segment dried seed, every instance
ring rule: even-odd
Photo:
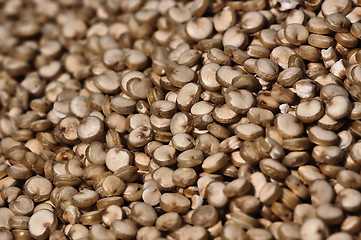
[[[339,95],[337,96],[335,96],[332,98],[330,100],[326,105],[326,114],[331,118],[335,120],[338,120],[343,118],[347,116],[351,113],[352,108],[351,103],[346,97]]]
[[[156,228],[161,231],[172,231],[176,230],[180,228],[182,224],[182,219],[179,215],[179,214],[172,212],[168,212],[170,213],[166,213],[158,217],[156,221]]]
[[[226,185],[226,186],[223,191],[224,191],[224,194],[228,197],[241,196],[245,194],[250,190],[251,186],[251,184],[244,178],[239,178],[235,180],[234,180]]]
[[[201,18],[196,18],[191,20],[187,22],[186,27],[186,31],[189,37],[190,37],[194,40],[199,40],[204,39],[209,37],[213,30],[213,25],[210,19],[205,17],[199,17]]]
[[[72,202],[76,207],[83,208],[89,207],[96,203],[99,197],[98,193],[94,191],[87,189],[83,189],[85,190],[81,190],[79,193],[72,196]]]
[[[357,190],[349,188],[345,188],[339,192],[336,198],[336,202],[339,203],[342,209],[349,212],[354,212],[358,211],[361,207],[361,196],[359,192]]]
[[[45,210],[40,210],[33,214],[30,218],[28,223],[31,236],[35,238],[36,239],[44,239],[48,238],[51,232],[53,232],[56,228],[58,224],[56,216],[51,212],[47,210],[43,209]]]
[[[175,186],[180,187],[186,187],[191,186],[195,184],[197,180],[197,175],[196,171],[192,168],[178,168],[173,172],[173,176],[172,179]]]
[[[226,30],[224,34],[223,33],[222,42],[223,46],[230,45],[238,48],[243,49],[247,46],[249,39],[247,34],[242,31],[239,27],[235,26]]]
[[[164,211],[169,212],[181,213],[185,213],[189,210],[191,202],[185,197],[182,195],[178,193],[163,193],[160,199],[160,206]]]
[[[223,168],[228,162],[228,157],[225,153],[221,152],[213,154],[205,159],[204,160],[202,164],[202,167],[204,171],[208,173],[212,173],[217,171]]]
[[[232,7],[226,6],[218,13],[213,17],[213,21],[214,27],[217,32],[223,32],[225,31],[234,25],[236,21],[236,15],[234,10]]]
[[[223,182],[215,181],[210,183],[207,186],[205,195],[209,204],[215,207],[222,207],[226,205],[228,200],[224,193],[225,185]]]
[[[304,239],[312,238],[316,236],[316,237],[321,239],[324,238],[328,237],[329,233],[328,227],[321,219],[317,218],[308,218],[302,225],[300,231],[301,238]]]
[[[324,146],[329,146],[337,144],[339,140],[339,138],[336,133],[326,130],[318,126],[313,126],[309,128],[307,132],[308,134],[308,136],[311,142]]]
[[[297,106],[296,111],[296,115],[298,119],[304,123],[310,123],[316,121],[322,117],[324,112],[324,108],[322,104],[319,100],[315,99],[310,100],[302,102]]]
[[[172,190],[175,186],[174,182],[172,181],[174,173],[174,170],[170,169],[172,168],[164,167],[157,167],[159,168],[155,169],[152,175],[152,177],[156,182],[160,190]]]
[[[227,91],[225,97],[227,106],[235,112],[239,114],[243,114],[247,112],[255,103],[255,101],[254,97],[250,91],[243,89],[241,89],[237,91],[233,90]]]
[[[108,169],[114,172],[118,170],[120,168],[127,165],[131,165],[132,162],[134,157],[131,152],[127,151],[129,150],[124,149],[118,145],[116,145],[108,150],[107,155],[106,153],[105,163]]]

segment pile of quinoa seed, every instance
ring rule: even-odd
[[[361,238],[361,0],[245,0],[241,1],[209,0],[178,1],[169,0],[0,0],[0,240],[113,240],[118,239],[167,240],[355,240]]]

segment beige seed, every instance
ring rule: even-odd
[[[245,194],[250,190],[251,186],[251,184],[244,178],[239,178],[235,180],[234,180],[226,185],[226,186],[223,191],[224,191],[224,194],[228,197],[241,196]]]
[[[109,70],[102,72],[102,73],[94,78],[94,83],[95,85],[101,92],[111,94],[117,93],[119,90],[120,77],[117,72],[110,70]]]
[[[205,17],[203,17],[199,18],[193,19],[187,22],[186,27],[186,31],[189,36],[190,37],[194,40],[199,40],[207,38],[212,32],[213,28],[213,24],[212,24],[211,20]]]
[[[308,38],[308,43],[312,46],[319,48],[323,48],[326,49],[330,47],[334,44],[334,39],[326,35],[316,34],[310,34]]]
[[[264,133],[264,132],[263,128],[255,124],[251,123],[246,123],[242,124],[236,125],[235,132],[239,138],[240,138],[247,141],[251,141],[263,135]]]
[[[194,167],[199,165],[203,162],[204,158],[204,153],[203,155],[202,151],[195,149],[191,149],[187,150],[178,155],[177,159],[178,165],[178,167]]]
[[[201,56],[197,50],[193,49],[190,49],[185,51],[179,56],[178,60],[178,64],[183,65],[187,65],[185,66],[191,67],[195,65],[200,58]]]
[[[328,226],[320,219],[318,218],[309,218],[311,219],[307,219],[302,225],[300,230],[300,234],[302,239],[322,239],[326,238],[329,234]]]
[[[235,26],[233,26],[225,31],[224,35],[223,33],[222,42],[223,46],[229,45],[242,49],[244,49],[248,43],[249,39],[248,40],[248,35],[242,31],[239,27]]]
[[[254,240],[262,238],[261,239],[269,240],[273,239],[272,233],[268,231],[268,230],[260,228],[252,228],[247,231],[247,235],[249,238],[250,239]]]
[[[227,91],[225,97],[227,106],[235,112],[240,114],[244,114],[245,113],[255,104],[255,100],[253,95],[252,94],[252,93],[247,90],[243,89],[236,91],[233,90]]]
[[[51,232],[55,230],[58,224],[57,219],[53,213],[47,210],[40,210],[32,215],[29,220],[29,229],[31,236],[35,238],[36,239],[47,239]]]
[[[191,124],[191,117],[187,114],[183,112],[177,112],[172,118],[170,124],[170,130],[173,135],[175,135],[178,133],[189,133],[193,130],[193,126]]]
[[[257,11],[250,11],[243,15],[242,15],[240,24],[242,28],[243,31],[247,33],[253,33],[258,31],[261,30],[265,22],[265,19],[262,14]]]
[[[264,174],[276,180],[281,180],[286,178],[288,174],[288,172],[287,168],[277,161],[272,159],[264,159],[259,162],[259,164],[260,168]]]
[[[207,230],[203,227],[199,226],[194,226],[186,225],[180,229],[178,233],[180,237],[179,238],[180,240],[193,239],[198,239],[200,240],[207,239],[208,235],[208,234]]]
[[[334,131],[339,129],[343,126],[345,122],[342,120],[334,120],[331,118],[326,114],[324,114],[324,116],[320,118],[317,122],[317,125],[326,130]]]
[[[218,214],[216,208],[210,205],[203,205],[196,209],[195,210],[192,215],[191,220],[192,218],[192,224],[195,226],[202,226],[207,228],[213,226],[218,220]]]
[[[157,215],[154,209],[149,205],[145,203],[136,203],[131,209],[131,219],[135,222],[143,226],[150,226],[154,224],[157,218]]]
[[[174,170],[170,168],[166,167],[160,167],[157,169],[155,169],[152,175],[153,180],[156,182],[160,190],[168,190],[166,191],[172,190],[175,186],[174,182],[171,180],[173,180]]]
[[[297,224],[290,222],[283,222],[279,227],[277,231],[280,239],[299,239],[301,238],[300,233],[300,226]]]
[[[298,120],[294,115],[288,114],[281,114],[277,116],[276,115],[275,124],[275,125],[280,135],[285,138],[289,138],[300,137],[302,134],[304,130],[303,128],[303,124],[300,122]]]
[[[130,114],[134,113],[135,109],[136,102],[134,100],[125,98],[120,96],[119,96],[111,99],[110,104],[111,109],[120,114]]]
[[[174,231],[180,228],[182,224],[182,219],[180,215],[176,213],[172,212],[168,212],[170,213],[166,213],[158,217],[156,221],[156,228],[160,231]]]
[[[324,110],[322,103],[318,100],[314,99],[311,100],[302,102],[297,106],[296,111],[296,115],[298,119],[304,123],[310,123],[319,119],[323,116]]]
[[[103,225],[99,224],[95,224],[91,226],[89,234],[90,239],[98,238],[101,239],[107,239],[111,240],[116,239],[114,235],[106,228]]]
[[[213,21],[214,27],[217,32],[223,32],[227,30],[235,24],[236,20],[236,15],[234,10],[232,7],[226,6],[218,13],[213,17]]]
[[[216,79],[219,84],[224,87],[229,87],[232,83],[233,78],[243,74],[243,72],[241,69],[237,68],[233,68],[229,66],[221,66],[216,72]]]
[[[114,220],[111,224],[110,228],[112,232],[117,238],[130,239],[134,238],[136,235],[138,229],[136,223],[128,219],[124,219],[126,220]]]
[[[226,240],[241,238],[246,238],[244,230],[241,228],[239,228],[237,224],[230,221],[226,223],[225,224],[222,231],[221,235],[222,239],[228,239]]]
[[[71,144],[76,143],[78,139],[78,135],[77,130],[80,124],[80,122],[77,118],[73,117],[66,117],[59,122],[59,136],[62,141],[67,144]]]
[[[288,68],[288,60],[291,55],[295,54],[295,53],[291,48],[284,46],[278,46],[271,51],[270,58],[273,62],[277,63],[280,67],[284,69]]]
[[[240,228],[250,229],[258,226],[259,223],[258,222],[256,219],[246,214],[241,211],[236,211],[238,212],[232,212],[231,214],[231,218],[229,218],[237,224],[238,225],[242,227]]]
[[[307,42],[308,36],[309,34],[307,29],[303,25],[296,23],[292,23],[288,25],[287,25],[284,31],[285,31],[285,37],[287,40],[289,42],[294,45],[299,46]]]
[[[47,179],[43,177],[39,176],[34,176],[29,179],[25,182],[24,189],[26,194],[32,199],[36,202],[40,202],[48,199],[53,188],[53,186],[51,182]]]
[[[256,62],[257,59],[259,59],[263,58],[268,59],[270,55],[270,50],[263,46],[258,44],[250,44],[247,48],[247,54],[253,58],[247,59],[244,63],[244,67],[246,71],[250,73],[254,73],[255,71],[256,70],[252,70],[255,68],[252,62]],[[273,65],[276,66],[278,65]]]
[[[3,216],[0,222],[0,225],[2,229],[10,229],[9,224],[9,219],[15,215],[12,211],[5,207],[1,207],[0,210],[1,215]]]
[[[244,63],[250,56],[245,52],[239,48],[232,45],[225,45],[224,49],[224,53],[228,56],[231,57],[232,61],[238,64],[244,64]],[[247,43],[249,42],[244,42]]]
[[[330,240],[344,239],[349,240],[347,239],[351,240],[352,238],[352,236],[348,233],[342,232],[338,232],[340,233],[335,233],[329,236],[327,239]]]
[[[153,114],[159,117],[170,118],[175,114],[176,110],[176,106],[174,102],[163,100],[158,100],[153,103],[150,110],[152,114]]]
[[[230,57],[227,55],[221,50],[217,48],[213,48],[209,50],[207,56],[208,58],[211,62],[223,65],[229,65],[231,61]]]
[[[267,205],[271,205],[274,202],[281,196],[282,192],[282,191],[279,185],[275,183],[267,183],[261,189],[259,198],[262,203]]]
[[[200,71],[199,74],[200,78],[199,79],[201,86],[207,90],[211,91],[215,91],[220,89],[220,84],[217,82],[216,77],[216,73],[220,66],[219,64],[212,62],[214,63],[209,63],[203,66]]]
[[[202,166],[203,170],[208,173],[212,173],[217,171],[223,168],[228,162],[228,157],[225,153],[219,152],[220,153],[216,153],[208,157],[203,161]]]
[[[308,134],[308,136],[311,142],[324,146],[328,146],[337,144],[339,141],[339,137],[334,132],[326,130],[318,126],[312,126],[314,127],[310,127],[307,132]]]
[[[129,80],[126,85],[128,94],[134,99],[144,99],[147,97],[147,93],[148,93],[152,86],[150,80],[147,78],[136,78],[136,77]]]
[[[175,7],[176,6],[169,8],[167,12],[167,16],[170,20],[171,21],[177,23],[183,23],[187,21],[192,17],[191,13],[189,9],[183,6]]]
[[[197,179],[197,175],[196,171],[192,168],[177,168],[173,173],[172,179],[175,186],[181,187],[185,187],[194,185],[196,183]]]
[[[333,13],[326,16],[326,24],[330,30],[334,31],[335,32],[339,32],[341,33],[348,32],[349,29],[351,25],[351,22],[343,15],[339,13]]]
[[[13,216],[9,218],[9,227],[15,229],[28,229],[28,224],[30,217],[26,216]]]
[[[325,18],[319,17],[312,17],[307,23],[307,28],[309,32],[317,34],[328,34],[331,32],[329,28],[327,27]]]
[[[311,200],[314,205],[320,205],[325,203],[329,203],[334,199],[334,195],[335,195],[334,191],[328,182],[324,181],[326,180],[316,179],[318,180],[313,181],[310,186],[309,188],[309,192],[311,196]]]
[[[176,161],[176,157],[175,156],[176,150],[174,147],[165,145],[157,148],[153,153],[153,158],[156,164],[157,164],[160,166],[169,166],[173,165]]]
[[[194,83],[189,83],[185,85],[184,85],[179,92],[177,98],[177,105],[180,110],[185,111],[189,111],[189,110],[199,99],[201,90],[199,85],[198,85]]]
[[[333,225],[341,223],[343,219],[343,213],[341,209],[330,204],[323,204],[319,206],[318,206],[316,210],[316,212],[317,216],[327,224],[329,225]]]
[[[347,216],[343,222],[342,222],[341,226],[341,230],[348,233],[353,234],[359,231],[360,227],[360,222],[361,220],[359,216]]]
[[[184,133],[179,133],[175,135],[173,135],[172,140],[172,146],[176,149],[180,151],[183,151],[188,150],[194,147],[194,141],[193,137],[188,134]]]
[[[178,193],[163,193],[160,200],[160,206],[164,211],[169,212],[181,213],[185,213],[189,210],[191,202],[185,197],[182,195]]]
[[[114,172],[118,170],[120,168],[126,165],[130,165],[132,162],[134,157],[128,150],[124,149],[118,145],[116,145],[108,150],[107,155],[106,153],[105,163],[108,169]]]
[[[209,204],[215,207],[221,207],[225,206],[228,200],[228,199],[224,194],[224,192],[225,184],[222,182],[215,181],[208,184],[206,190],[206,197]]]
[[[288,188],[298,196],[304,199],[306,199],[309,195],[308,190],[306,186],[297,176],[293,175],[289,175],[286,179],[285,182]]]
[[[210,134],[206,133],[198,136],[195,143],[196,147],[196,149],[200,150],[204,153],[211,155],[221,150],[219,140]]]
[[[313,149],[312,154],[313,157],[317,162],[331,164],[336,164],[340,161],[342,160],[343,154],[342,150],[339,147],[335,146],[317,146]]]
[[[343,118],[347,116],[351,113],[352,108],[351,103],[346,97],[339,95],[338,96],[334,96],[326,105],[326,114],[331,118],[335,120],[338,120]]]
[[[85,142],[91,142],[100,138],[103,133],[104,127],[104,125],[102,121],[97,117],[90,116],[88,117],[83,119],[80,123],[77,129],[77,132],[79,139]]]
[[[361,207],[361,194],[357,190],[349,188],[344,188],[346,189],[341,190],[341,192],[337,195],[336,202],[339,203],[342,209],[349,212],[354,212],[358,211]]]
[[[76,207],[83,208],[89,207],[96,203],[99,197],[97,192],[87,189],[85,189],[79,192],[79,193],[72,196],[72,202]]]

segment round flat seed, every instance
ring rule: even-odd
[[[303,124],[293,115],[287,113],[285,114],[280,114],[276,116],[275,121],[275,125],[280,135],[281,136],[285,138],[292,138],[299,137],[303,134],[304,130]]]
[[[241,89],[237,91],[232,90],[227,92],[225,95],[226,101],[227,106],[235,112],[239,114],[245,114],[255,103],[255,99],[253,95],[250,91],[243,89]]]
[[[296,116],[301,122],[306,123],[310,123],[316,121],[322,117],[324,112],[324,109],[322,104],[319,100],[313,99],[311,100],[302,102],[297,106],[296,111]]]
[[[264,130],[261,126],[251,123],[246,123],[237,125],[234,130],[237,136],[243,140],[248,141],[252,141],[257,138],[264,135]]]
[[[313,126],[309,128],[307,132],[308,134],[308,136],[311,142],[324,146],[330,146],[335,145],[339,142],[339,138],[337,134],[331,131],[327,130],[324,129],[318,126]]]

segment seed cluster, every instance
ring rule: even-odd
[[[239,1],[205,0],[182,1],[170,0],[0,0],[0,240],[32,240],[111,240],[116,239],[159,240],[163,239],[196,240],[212,239],[225,240],[247,239],[252,240],[292,239],[315,240],[351,240],[361,237],[361,46],[361,2],[357,0],[247,0]]]

